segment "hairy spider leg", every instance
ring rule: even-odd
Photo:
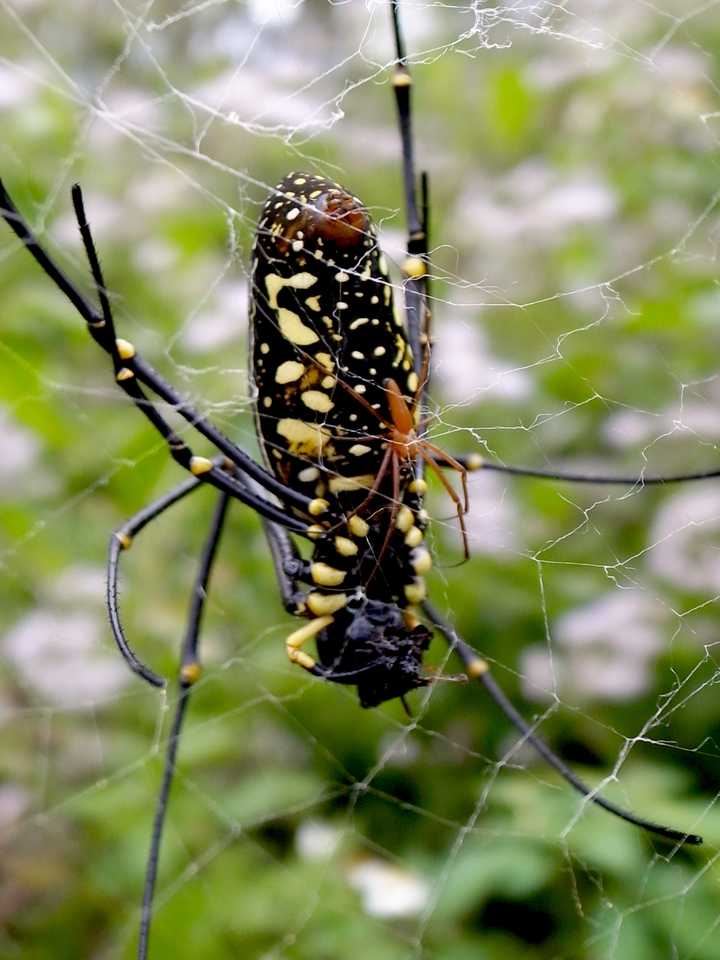
[[[175,772],[179,742],[190,699],[191,691],[201,674],[198,654],[199,634],[212,570],[225,522],[230,501],[230,495],[222,490],[218,497],[210,526],[202,552],[198,570],[193,587],[184,640],[182,645],[178,681],[178,696],[166,748],[161,785],[153,820],[150,849],[147,863],[143,894],[137,956],[139,960],[146,960],[148,954],[150,929],[162,837],[171,789]]]

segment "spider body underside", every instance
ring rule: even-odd
[[[305,579],[314,589],[297,595],[290,612],[311,618],[307,626],[290,635],[287,648],[290,660],[335,682],[356,683],[362,705],[373,706],[426,684],[420,667],[431,633],[419,623],[417,606],[425,597],[424,573],[431,567],[430,555],[423,541],[427,517],[421,505],[425,486],[411,458],[388,458],[397,402],[409,410],[420,385],[401,314],[394,309],[392,286],[372,223],[359,200],[336,183],[307,173],[291,173],[272,191],[261,212],[253,253],[250,313],[252,378],[255,394],[257,431],[267,466],[283,482],[327,502],[329,515],[343,518],[339,523],[319,518],[310,564],[296,560],[291,571],[295,580]],[[319,666],[302,646],[313,636],[317,645]],[[387,383],[403,383],[401,399],[388,390]],[[411,421],[413,431],[420,417],[417,406]]]

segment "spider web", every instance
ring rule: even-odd
[[[411,719],[395,704],[361,712],[350,689],[314,681],[286,662],[282,641],[292,626],[280,606],[259,521],[236,505],[213,580],[202,643],[205,672],[192,701],[166,828],[150,957],[344,958],[355,943],[377,958],[717,958],[720,914],[716,650],[718,631],[720,490],[716,481],[678,487],[580,487],[483,473],[471,479],[470,561],[465,564],[451,503],[436,489],[429,496],[436,567],[429,584],[436,603],[465,639],[493,664],[497,679],[545,739],[606,795],[650,818],[705,835],[704,848],[674,851],[586,804],[542,765],[478,688],[441,682],[413,700]],[[717,75],[720,3],[595,0],[451,4],[407,1],[402,14],[414,73],[418,162],[431,176],[434,355],[432,438],[452,452],[480,452],[500,462],[639,476],[716,466],[720,441]],[[398,141],[387,74],[394,54],[384,2],[116,2],[0,0],[0,172],[30,221],[75,277],[87,276],[69,202],[69,185],[81,180],[121,333],[236,441],[256,456],[246,364],[247,274],[253,227],[267,190],[292,168],[334,176],[369,203],[390,260],[400,261],[404,240]],[[2,712],[0,955],[10,957],[132,957],[143,873],[174,689],[160,695],[130,675],[112,645],[101,602],[108,531],[181,479],[160,442],[123,398],[82,323],[6,232],[0,241],[3,318],[0,336]],[[200,491],[142,533],[123,565],[122,611],[142,658],[171,678],[212,494]],[[427,662],[456,670],[438,641]]]

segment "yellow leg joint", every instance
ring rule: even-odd
[[[410,278],[418,279],[426,275],[427,271],[426,265],[423,260],[417,257],[407,257],[402,265],[402,269],[405,275]]]
[[[403,542],[409,547],[414,548],[419,546],[423,540],[423,531],[418,527],[414,525],[408,530]]]
[[[192,685],[197,682],[201,674],[201,666],[198,661],[194,661],[183,666],[180,673],[180,678],[183,683],[188,685]]]
[[[417,578],[415,581],[404,586],[404,593],[407,600],[411,605],[418,605],[426,598],[426,586],[422,578]]]
[[[287,652],[290,662],[298,665],[308,670],[312,669],[315,665],[315,659],[301,650],[288,649]]]
[[[468,676],[474,679],[479,678],[490,671],[490,667],[486,660],[476,657],[471,661],[467,667],[467,672]]]
[[[131,379],[135,376],[133,371],[126,367],[122,367],[124,368],[119,369],[116,375],[116,380],[120,382]]]
[[[118,355],[121,359],[126,360],[133,358],[136,352],[133,344],[126,340],[118,338],[115,342]]]
[[[322,562],[316,562],[310,564],[310,575],[314,583],[320,586],[331,587],[335,587],[342,584],[346,576],[346,571],[340,570]]]
[[[208,472],[212,470],[214,465],[210,459],[198,456],[193,456],[190,461],[190,470],[193,475],[198,476]]]
[[[118,542],[123,550],[129,549],[132,544],[132,537],[126,533],[119,531],[115,533],[115,537]]]
[[[415,573],[419,576],[429,572],[432,567],[432,558],[428,550],[423,547],[419,547],[412,550],[410,557],[410,561]]]
[[[413,525],[414,519],[412,511],[407,506],[403,505],[398,512],[396,522],[397,529],[404,533],[407,533]]]
[[[307,669],[311,669],[315,664],[315,660],[300,649],[306,642],[314,637],[334,621],[332,616],[325,616],[314,619],[289,635],[285,640],[286,652],[289,660]]]
[[[357,515],[352,515],[348,521],[348,527],[351,533],[359,538],[363,538],[367,536],[369,529],[369,524]]]
[[[346,557],[355,556],[358,552],[359,548],[358,545],[348,538],[337,536],[334,541],[336,551],[342,556]]]
[[[319,592],[313,591],[308,594],[306,598],[307,608],[318,617],[323,617],[334,613],[346,606],[348,599],[347,595],[343,593],[324,594]]]

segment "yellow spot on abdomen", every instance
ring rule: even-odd
[[[300,345],[309,345],[319,340],[318,334],[303,323],[299,315],[291,311],[284,308],[278,308],[277,312],[280,330],[283,336],[292,343]]]
[[[317,458],[321,456],[324,445],[329,437],[329,431],[319,426],[307,423],[301,420],[289,418],[283,418],[278,422],[277,429],[278,434],[287,440],[289,451],[295,455]]]
[[[347,477],[337,476],[329,478],[329,488],[331,493],[335,493],[363,489],[370,489],[375,479],[374,475],[369,474],[352,477]]]
[[[432,559],[428,550],[423,547],[418,547],[411,552],[411,564],[416,574],[421,575],[429,572],[432,567]]]
[[[311,482],[315,480],[320,476],[320,472],[318,468],[313,466],[302,469],[298,474],[298,480],[302,482]]]
[[[314,355],[314,359],[327,371],[332,372],[334,368],[334,362],[330,354],[323,352],[319,352]]]
[[[305,371],[304,365],[297,361],[284,361],[277,369],[274,380],[278,383],[283,384],[295,381],[301,377]]]
[[[301,394],[301,400],[308,408],[315,411],[324,413],[330,411],[335,405],[328,395],[320,391],[314,390],[307,390]]]
[[[269,305],[274,310],[278,309],[278,296],[281,289],[286,286],[296,289],[307,289],[317,282],[317,277],[307,272],[301,272],[289,278],[283,278],[276,274],[268,274],[265,279],[265,283],[268,294]]]
[[[426,598],[426,587],[424,582],[421,578],[414,582],[405,586],[404,589],[405,596],[408,601],[413,604],[419,604]]]
[[[372,448],[366,445],[357,443],[350,447],[348,451],[350,455],[357,456],[361,456],[372,451]]]

